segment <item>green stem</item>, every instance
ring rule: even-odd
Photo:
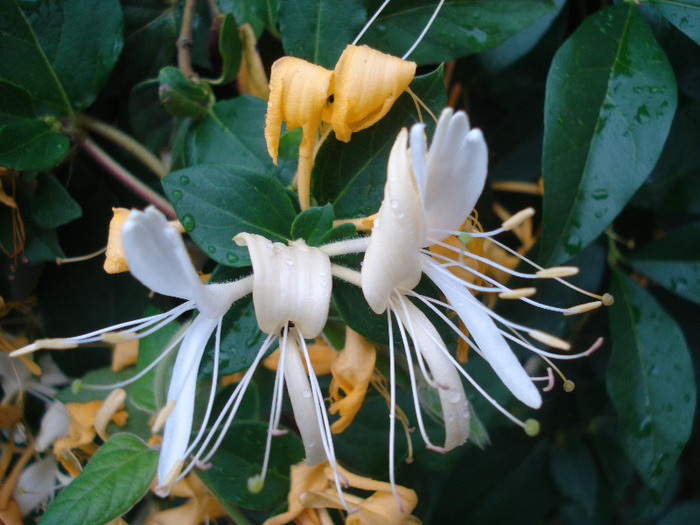
[[[177,42],[177,57],[178,67],[181,71],[188,79],[195,78],[197,76],[192,67],[191,58],[191,49],[193,45],[192,38],[192,26],[196,2],[196,0],[186,0],[184,5],[182,22],[179,35]]]
[[[174,209],[167,200],[137,178],[112,158],[93,141],[89,138],[84,138],[76,140],[81,147],[116,179],[125,186],[148,203],[152,204],[167,216],[172,219],[177,219]]]
[[[169,171],[166,167],[157,157],[141,144],[130,136],[115,127],[91,117],[84,115],[79,115],[78,120],[79,125],[102,136],[107,139],[116,144],[136,157],[154,173],[161,178],[165,176]]]

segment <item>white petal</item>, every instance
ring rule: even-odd
[[[388,165],[387,181],[383,200],[373,227],[368,247],[363,262],[361,271],[362,289],[367,302],[376,313],[381,313],[386,310],[391,293],[398,288],[413,289],[421,279],[421,268],[419,254],[419,248],[425,236],[425,218],[413,175],[408,164],[407,145],[408,132],[404,129],[398,135],[391,152]]]
[[[14,491],[13,498],[17,504],[23,517],[30,513],[41,505],[47,502],[57,487],[58,466],[55,456],[49,455],[44,459],[37,462],[33,463],[25,469],[21,473]]]
[[[469,130],[469,122],[465,113],[461,111],[453,115],[451,110],[445,109],[440,117],[432,143],[429,150],[426,168],[426,191],[424,199],[426,217],[428,230],[438,229],[443,230],[457,230],[470,214],[483,189],[487,172],[488,152],[481,130]],[[430,234],[440,240],[448,235],[444,234]]]
[[[448,451],[465,443],[469,435],[470,427],[470,416],[468,404],[460,376],[454,366],[445,354],[446,348],[436,329],[427,317],[411,302],[405,301],[407,311],[410,318],[410,325],[413,329],[414,341],[419,350],[427,363],[434,381],[443,387],[438,389],[445,427],[445,441],[444,448]],[[403,310],[399,308],[395,311],[405,326],[410,326]]]
[[[181,236],[174,228],[169,225],[162,213],[151,205],[143,211],[132,210],[122,228],[122,242],[130,271],[135,277],[151,290],[163,295],[196,301],[198,289],[203,286],[187,252]]]
[[[158,466],[158,484],[162,485],[170,472],[179,460],[184,460],[184,453],[187,447],[191,434],[197,377],[200,362],[207,343],[217,325],[217,321],[199,315],[189,327],[178,351],[168,391],[167,402],[175,400],[175,406],[166,421]],[[164,496],[168,493],[163,491],[158,494]]]
[[[31,372],[21,360],[10,358],[4,351],[0,351],[0,381],[4,394],[2,402],[3,404],[14,397],[20,391],[26,389],[28,384],[35,382]]]
[[[247,245],[253,266],[253,298],[258,325],[263,332],[270,334],[277,333],[291,321],[295,324],[302,336],[308,339],[316,337],[322,330],[327,320],[332,283],[330,259],[323,251],[315,247],[310,247],[302,240],[294,241],[288,246],[281,243],[273,243],[261,235],[243,233],[236,236],[235,241],[240,245]]]
[[[432,279],[448,300],[481,350],[484,358],[515,397],[528,406],[535,409],[540,407],[542,402],[540,393],[500,332],[492,318],[482,310],[478,301],[466,288],[454,284],[449,277],[442,274],[443,270],[427,257],[425,257],[424,272]]]
[[[35,441],[35,447],[38,452],[42,452],[48,448],[56,439],[68,435],[70,422],[70,416],[64,404],[58,401],[51,403],[42,418],[39,433]]]
[[[48,386],[59,386],[68,384],[70,382],[70,378],[63,373],[53,360],[50,355],[45,354],[38,358],[38,363],[42,370],[40,378],[39,377],[41,383]]]
[[[290,333],[286,340],[284,363],[284,376],[297,425],[304,445],[306,456],[306,463],[311,466],[321,463],[327,459],[323,446],[321,432],[319,425],[319,419],[316,412],[317,408],[314,402],[308,377],[297,345]]]

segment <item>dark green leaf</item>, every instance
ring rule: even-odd
[[[220,77],[211,83],[218,84],[225,84],[232,81],[238,73],[241,63],[242,54],[241,53],[241,43],[235,18],[229,13],[223,17],[219,38],[219,52],[223,61],[223,69]]]
[[[60,117],[70,115],[74,109],[84,108],[94,100],[108,77],[121,52],[123,41],[123,22],[121,9],[118,0],[81,0],[22,2],[7,0],[0,3],[0,79],[27,90],[32,96],[38,117],[48,114]]]
[[[451,60],[470,54],[493,48],[555,9],[554,4],[547,0],[491,0],[487,2],[448,0],[423,40],[409,58],[421,64],[433,64]],[[412,45],[435,10],[436,4],[435,0],[405,0],[401,2],[391,2],[359,42],[399,57],[403,56]]]
[[[147,81],[137,85],[131,90],[128,107],[131,129],[136,139],[157,154],[163,148],[169,145],[174,129],[174,117],[164,109],[160,102],[158,92],[159,82],[155,81]]]
[[[593,456],[587,447],[581,442],[554,446],[551,451],[550,464],[554,481],[561,493],[572,503],[582,509],[584,516],[594,516],[597,502],[598,480],[598,475]]]
[[[159,76],[159,98],[164,107],[173,115],[187,117],[204,117],[216,100],[208,83],[204,82],[196,83],[187,79],[180,70],[171,66],[161,69]]]
[[[47,173],[39,175],[37,179],[38,184],[32,204],[32,214],[37,223],[44,228],[51,229],[60,226],[80,217],[83,211],[79,205],[71,196],[54,175]]]
[[[684,525],[694,523],[700,523],[700,500],[695,499],[693,500],[684,502],[679,504],[674,507],[658,521],[657,520],[656,525]]]
[[[289,433],[273,438],[271,451],[270,464],[264,487],[260,493],[254,495],[248,491],[247,481],[251,476],[260,475],[267,433],[267,423],[252,422],[234,422],[228,431],[221,446],[211,460],[212,468],[197,473],[219,501],[251,508],[268,508],[284,499],[289,491],[289,474],[291,465],[299,462],[303,457],[304,453],[301,441],[294,433]]]
[[[630,263],[634,269],[652,279],[671,292],[700,304],[700,223],[694,223],[673,230],[660,239],[631,254]]]
[[[548,264],[558,264],[578,252],[596,238],[617,215],[650,173],[660,154],[676,108],[677,96],[673,70],[646,23],[635,7],[627,5],[608,8],[589,17],[558,51],[548,75],[545,108],[545,131],[543,152],[544,206],[541,260]]]
[[[261,234],[274,241],[286,241],[290,236],[295,213],[290,199],[284,188],[275,180],[240,165],[200,165],[170,173],[162,180],[165,193],[170,199],[182,224],[194,240],[212,259],[226,266],[248,266],[250,262],[247,248],[238,246],[232,241],[235,235],[244,232]]]
[[[292,225],[291,236],[292,239],[304,239],[309,246],[320,246],[323,242],[325,235],[332,229],[334,216],[331,204],[326,206],[309,208],[296,217]]]
[[[655,7],[665,18],[690,38],[700,45],[700,0],[649,0],[649,3]]]
[[[279,20],[283,46],[288,55],[298,57],[332,70],[347,44],[353,40],[366,18],[366,12],[360,0],[328,0],[321,2],[314,0],[288,0],[280,2]]]
[[[615,303],[609,310],[613,349],[607,372],[607,388],[618,417],[622,445],[626,455],[649,488],[658,493],[662,491],[669,479],[683,447],[690,434],[695,407],[696,391],[690,357],[683,335],[675,322],[647,291],[617,269],[613,275],[612,287]]]
[[[28,170],[46,169],[52,167],[62,160],[69,147],[69,139],[53,129],[51,125],[42,119],[33,119],[31,120],[21,120],[9,122],[0,128],[0,165],[11,169]]]
[[[138,438],[128,433],[114,436],[101,447],[78,477],[67,487],[63,489],[41,519],[41,525],[63,525],[67,523],[78,525],[101,525],[122,515],[140,499],[147,490],[155,475],[159,452],[150,449]]]
[[[409,94],[404,93],[397,101],[387,115],[374,126],[354,134],[349,143],[343,143],[330,136],[325,141],[316,158],[312,178],[312,193],[320,204],[329,203],[333,204],[336,218],[348,218],[371,215],[377,211],[383,197],[387,163],[390,150],[400,129],[418,121],[415,105]],[[410,86],[413,92],[438,116],[446,102],[442,66],[432,73],[416,78]],[[424,115],[430,133],[434,128],[434,124],[428,115]]]

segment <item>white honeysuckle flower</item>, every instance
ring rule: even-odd
[[[38,364],[41,369],[41,375],[35,376],[21,360],[12,359],[4,352],[0,350],[0,384],[3,390],[3,397],[0,404],[5,404],[23,391],[45,400],[52,398],[57,391],[55,387],[66,385],[70,382],[69,378],[63,374],[53,360],[47,354],[38,359]]]
[[[119,388],[144,376],[172,351],[179,346],[168,393],[167,402],[160,419],[169,414],[165,423],[164,436],[159,460],[157,494],[166,496],[189,454],[188,445],[192,427],[197,371],[207,343],[215,331],[214,373],[206,412],[197,440],[202,435],[211,415],[217,379],[222,318],[234,302],[252,291],[253,282],[251,277],[228,283],[203,284],[190,259],[181,236],[153,206],[143,211],[132,210],[122,228],[122,243],[130,271],[139,281],[155,292],[186,300],[182,304],[167,312],[119,324],[76,337],[39,340],[11,354],[20,355],[40,349],[63,349],[100,341],[115,342],[142,338],[156,331],[185,313],[194,310],[199,312],[187,329],[182,331],[158,357],[138,374],[126,381],[111,385],[83,385],[84,388],[109,389]]]
[[[34,445],[37,452],[44,452],[57,439],[68,435],[70,423],[70,415],[67,409],[63,403],[59,401],[53,401],[50,405],[42,417],[39,432],[35,440]]]
[[[51,454],[42,459],[30,464],[20,474],[13,492],[13,498],[17,504],[23,517],[40,507],[46,506],[51,500],[55,491],[69,483],[73,479],[59,472],[57,458]]]

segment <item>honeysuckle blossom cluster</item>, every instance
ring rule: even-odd
[[[164,426],[155,492],[163,497],[196,466],[205,469],[231,425],[260,360],[277,344],[280,348],[262,470],[247,483],[251,493],[263,489],[273,437],[283,432],[279,427],[285,383],[310,467],[327,462],[335,485],[335,495],[316,496],[311,505],[339,505],[351,512],[353,503],[341,491],[350,474],[343,474],[336,462],[326,405],[313,368],[306,341],[321,334],[328,317],[333,276],[359,286],[372,311],[387,316],[390,366],[389,391],[389,487],[401,513],[403,497],[394,479],[397,346],[403,348],[419,431],[428,448],[443,453],[467,442],[470,428],[470,408],[460,375],[527,433],[537,433],[536,421],[520,421],[495,402],[452,356],[433,322],[444,322],[483,357],[517,399],[534,409],[543,402],[539,390],[508,344],[509,339],[549,360],[553,358],[569,359],[590,353],[560,355],[537,347],[538,342],[564,351],[570,348],[564,340],[504,319],[478,300],[474,293],[493,293],[565,314],[578,313],[601,305],[601,300],[568,309],[549,307],[530,298],[535,288],[513,290],[467,263],[469,258],[524,278],[558,278],[576,273],[573,268],[537,268],[533,274],[512,271],[470,251],[468,238],[481,237],[504,248],[493,236],[517,225],[532,214],[523,211],[492,232],[462,230],[483,188],[487,170],[487,148],[481,131],[470,128],[466,113],[443,110],[429,149],[422,124],[400,131],[389,156],[384,197],[370,235],[313,248],[300,239],[277,244],[260,235],[241,233],[233,240],[249,250],[253,274],[233,282],[203,284],[190,259],[181,236],[155,208],[130,212],[120,232],[124,254],[132,275],[155,292],[185,301],[170,311],[69,338],[40,340],[15,352],[16,356],[39,349],[63,349],[97,341],[118,342],[148,336],[187,312],[197,312],[186,330],[182,330],[154,361],[129,382],[141,377],[177,348],[166,404],[153,425],[154,431]],[[250,366],[217,416],[213,414],[223,318],[233,303],[251,292],[259,329],[267,335]],[[373,366],[353,375],[336,377],[335,411],[341,411],[342,429],[349,424],[366,391]],[[191,440],[197,373],[207,343],[214,336],[213,375],[203,421]],[[445,429],[444,443],[434,444],[424,425],[418,383],[420,375],[439,397]],[[331,257],[365,251],[361,271],[331,263]],[[422,296],[414,290],[424,273],[437,285],[444,298]],[[351,394],[352,408],[338,403],[338,385]],[[447,309],[456,313],[470,335],[466,335],[446,314]],[[446,240],[453,235],[464,241],[459,249]],[[348,340],[348,344],[374,352],[361,342]],[[477,279],[462,279],[464,272]],[[438,245],[442,252],[429,250]]]

